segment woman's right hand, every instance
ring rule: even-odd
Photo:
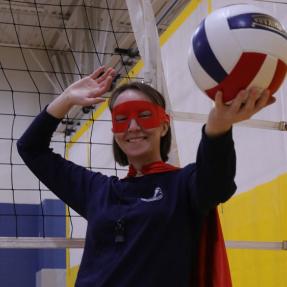
[[[53,116],[60,119],[65,117],[65,116],[74,105],[87,106],[91,106],[105,101],[105,98],[101,97],[108,91],[109,91],[116,71],[112,68],[108,68],[105,72],[105,67],[101,67],[97,69],[90,75],[77,81],[69,86],[62,94],[49,104],[47,108],[47,112]]]
[[[105,72],[105,67],[102,66],[94,71],[92,74],[73,83],[62,93],[61,97],[65,98],[71,106],[75,105],[86,106],[90,106],[105,101],[105,99],[101,97],[110,89],[113,79],[115,75],[115,70],[112,68],[108,68]]]
[[[236,97],[230,105],[226,105],[223,101],[223,96],[222,92],[217,92],[215,99],[215,104],[214,108],[210,111],[207,123],[205,127],[205,131],[207,135],[212,137],[220,135],[225,133],[231,128],[233,124],[246,120],[250,118],[255,114],[264,108],[274,103],[275,103],[276,99],[270,95],[270,91],[266,90],[262,90],[253,87],[247,90],[240,91]]]

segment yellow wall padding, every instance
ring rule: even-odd
[[[223,205],[221,209],[219,208],[225,240],[275,242],[287,240],[287,174],[284,174],[269,182],[261,185],[247,192],[242,193],[234,197]],[[258,250],[228,249],[228,254],[234,287],[287,287],[287,251],[273,250]]]

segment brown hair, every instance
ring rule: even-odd
[[[166,105],[165,100],[161,93],[160,93],[155,89],[149,85],[139,82],[129,82],[131,83],[124,84],[115,89],[112,94],[109,100],[109,107],[111,112],[115,101],[120,94],[127,90],[135,90],[140,92],[147,96],[152,102],[159,105],[165,109]],[[167,132],[161,139],[160,142],[160,151],[162,160],[165,162],[168,160],[168,154],[170,150],[171,144],[171,130],[170,125]],[[113,137],[113,152],[115,160],[118,163],[122,166],[128,165],[128,159],[125,153],[121,149]]]

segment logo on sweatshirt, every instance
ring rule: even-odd
[[[141,198],[140,197],[141,201],[147,202],[151,202],[161,200],[163,197],[163,193],[160,187],[156,187],[154,191],[154,193],[152,197],[146,198]]]

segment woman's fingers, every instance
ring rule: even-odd
[[[112,79],[115,75],[115,70],[112,68],[108,68],[105,72],[103,71],[99,74],[97,78],[92,78],[98,82],[96,83],[100,83],[99,84],[107,80],[108,77],[112,77]]]
[[[261,91],[259,89],[255,88],[252,88],[247,91],[248,95],[247,101],[246,102],[243,108],[242,107],[242,112],[245,113],[250,113],[250,114],[254,113],[255,109],[256,102],[258,101],[261,96]]]
[[[230,106],[230,110],[234,113],[238,113],[242,108],[245,104],[248,98],[248,91],[244,90],[241,90],[233,100]]]
[[[222,91],[217,91],[217,93],[215,95],[215,104],[216,108],[220,110],[221,109],[224,107],[223,99],[223,95]]]
[[[249,118],[262,109],[268,105],[274,103],[276,99],[270,96],[270,91],[268,90],[261,90],[257,88],[252,88],[246,91],[247,95],[247,96],[245,103],[244,100],[239,111],[238,114],[240,120],[245,120]]]
[[[106,67],[102,66],[100,67],[93,72],[89,77],[93,79],[94,80],[96,80],[100,75],[104,73],[105,69],[105,68]]]
[[[92,98],[87,98],[85,101],[84,106],[88,106],[98,104],[103,102],[107,100],[106,99],[101,97],[90,97]]]
[[[269,90],[265,90],[261,93],[261,97],[256,101],[255,105],[256,111],[258,111],[267,106],[270,98],[271,96],[270,97],[270,92]],[[274,97],[271,98],[275,99]]]
[[[272,96],[269,96],[266,106],[268,106],[276,102],[276,98]]]
[[[105,80],[104,80],[99,84],[102,86],[109,88],[111,86],[114,76],[113,72],[112,71],[106,76]]]
[[[90,89],[89,94],[86,96],[89,98],[98,98],[100,97],[109,90],[113,80],[113,78],[112,76],[108,76],[105,81],[104,81],[99,84],[94,85],[94,87]]]
[[[275,98],[270,95],[270,91],[266,90],[261,91],[255,88],[252,88],[248,90],[243,90],[239,92],[237,96],[232,101],[230,105],[226,105],[222,100],[223,96],[221,92],[218,92],[215,97],[215,107],[211,111],[209,119],[211,123],[210,126],[227,126],[248,119],[256,113],[265,107],[275,102]]]

